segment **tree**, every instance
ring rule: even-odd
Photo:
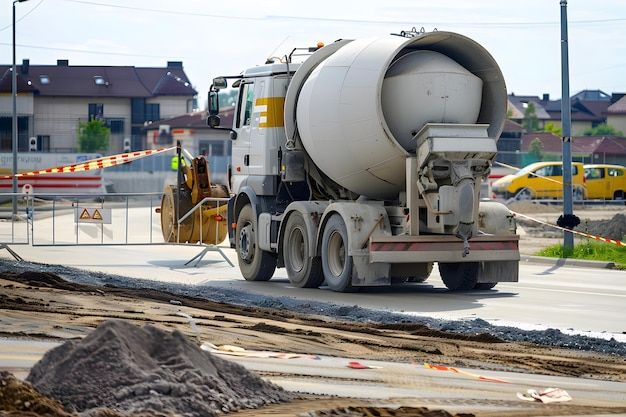
[[[529,154],[530,154],[536,158],[536,161],[541,161],[543,157],[543,144],[541,140],[537,137],[530,142],[529,147]]]
[[[523,128],[528,132],[534,132],[538,130],[538,119],[535,111],[535,107],[533,102],[528,102],[526,108],[524,112],[524,117],[522,123]]]
[[[109,149],[110,129],[106,127],[105,122],[92,116],[92,119],[88,122],[79,122],[79,128],[78,147],[80,152],[90,153]]]
[[[594,127],[586,129],[582,133],[583,136],[624,136],[622,131],[617,131],[613,126],[603,123]]]
[[[562,128],[557,128],[554,123],[555,122],[548,122],[550,123],[546,123],[544,127],[544,131],[553,133],[554,134],[558,136],[562,136]]]

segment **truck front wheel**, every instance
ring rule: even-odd
[[[283,246],[285,267],[290,281],[294,286],[302,288],[316,288],[320,286],[324,279],[323,272],[321,266],[321,260],[319,256],[309,257],[309,249],[308,231],[306,223],[301,213],[294,211],[286,222],[284,244]]]
[[[260,249],[258,245],[256,233],[257,225],[252,206],[249,204],[242,208],[237,219],[236,228],[236,251],[240,270],[244,278],[249,281],[267,281],[271,279],[274,273],[277,264],[276,259],[273,255]]]
[[[352,257],[348,255],[348,242],[346,226],[341,216],[337,214],[333,214],[329,219],[324,228],[322,243],[322,267],[327,286],[332,290],[338,292],[348,292],[353,291],[351,280],[353,261]]]
[[[479,269],[479,262],[462,262],[460,263],[439,263],[439,271],[443,282],[449,290],[456,291],[462,291],[471,290],[476,288]]]

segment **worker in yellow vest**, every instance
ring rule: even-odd
[[[178,171],[178,155],[174,155],[171,160],[171,170],[174,171]],[[185,166],[185,161],[184,156],[181,155],[180,159],[181,159],[182,166]]]

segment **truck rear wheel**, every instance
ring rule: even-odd
[[[497,284],[497,282],[485,282],[481,283],[477,283],[474,288],[476,290],[489,290],[494,288]]]
[[[324,228],[322,243],[322,267],[326,283],[331,290],[338,292],[349,292],[354,290],[351,284],[351,279],[353,263],[352,257],[348,255],[348,242],[346,226],[341,216],[337,214],[333,214],[329,219]]]
[[[479,262],[462,262],[460,263],[439,263],[439,270],[442,280],[448,289],[454,291],[462,291],[474,289],[476,287],[479,269]]]
[[[290,281],[294,286],[302,288],[316,288],[320,286],[324,280],[320,257],[309,257],[310,252],[307,226],[305,220],[300,212],[293,212],[287,220],[283,247],[285,267]]]
[[[236,238],[235,247],[238,259],[239,268],[244,278],[249,281],[267,281],[271,279],[274,273],[277,264],[276,259],[273,255],[260,249],[258,245],[256,234],[256,221],[252,207],[250,203],[242,208],[237,219],[236,228]]]

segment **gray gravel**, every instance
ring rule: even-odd
[[[85,284],[108,285],[122,288],[143,289],[154,289],[184,296],[203,298],[208,300],[236,305],[261,307],[288,310],[298,313],[320,315],[347,321],[382,323],[412,323],[425,325],[430,328],[453,333],[466,334],[487,333],[506,341],[521,342],[615,355],[626,358],[626,344],[612,338],[609,340],[581,335],[568,335],[557,329],[537,330],[526,330],[508,326],[495,326],[482,319],[462,320],[443,320],[368,309],[356,306],[350,306],[284,297],[280,298],[215,287],[202,287],[173,283],[165,283],[94,272],[56,265],[0,260],[0,268],[7,272],[18,272],[33,271],[53,273],[69,281]]]

